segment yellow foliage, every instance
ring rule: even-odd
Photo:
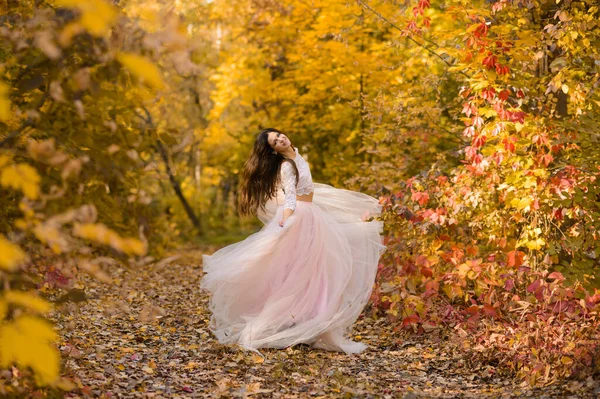
[[[129,70],[142,82],[156,89],[160,89],[164,88],[164,83],[160,72],[157,66],[146,58],[135,54],[121,52],[117,53],[117,58],[121,64],[122,64]]]
[[[460,297],[463,295],[463,291],[461,287],[453,284],[446,284],[448,285],[444,285],[442,289],[447,296],[452,299]]]
[[[0,237],[0,268],[11,271],[15,270],[18,264],[26,260],[27,256],[18,246],[10,242],[1,236]]]
[[[511,200],[510,205],[518,209],[519,210],[529,211],[532,200],[530,197],[524,197],[522,198],[515,198]]]
[[[8,96],[9,91],[9,87],[5,82],[0,82],[0,121],[7,121],[11,116],[11,105],[10,100]]]
[[[470,271],[471,272],[472,272],[471,268],[468,264],[464,263],[462,264],[460,264],[457,268],[457,274],[462,278],[466,278]]]
[[[419,316],[424,316],[426,308],[425,305],[424,301],[418,296],[414,295],[409,295],[405,300],[405,304],[410,305],[414,307],[415,312],[419,314]]]
[[[539,250],[544,246],[545,242],[545,240],[541,238],[536,238],[538,239],[528,241],[524,243],[526,247],[530,249],[531,250]]]
[[[34,235],[42,242],[49,245],[54,252],[58,254],[64,252],[68,250],[68,243],[65,238],[61,235],[60,231],[55,227],[46,223],[46,224],[37,224],[33,230]]]
[[[136,4],[132,0],[123,5],[122,11],[128,18],[136,19],[142,28],[150,32],[156,32],[160,30],[162,26],[161,27],[160,11],[160,5],[156,3],[150,3],[146,1],[141,1]]]
[[[11,290],[5,293],[4,298],[8,303],[11,303],[37,312],[44,313],[48,312],[52,309],[52,305],[47,301],[28,292],[18,291]]]
[[[130,254],[143,255],[146,251],[144,243],[138,239],[132,238],[125,238],[121,240],[121,247],[120,251]]]
[[[573,363],[573,359],[568,356],[562,356],[561,361],[562,364],[565,365],[571,365]]]
[[[95,36],[103,36],[109,32],[112,25],[115,21],[118,15],[118,10],[112,5],[103,0],[55,0],[55,5],[64,7],[75,8],[81,11],[81,16],[79,22],[89,33]]]
[[[0,155],[0,169],[7,165],[11,162],[12,158],[10,156],[6,155]]]
[[[102,224],[95,224],[90,223],[86,224],[79,224],[75,225],[73,233],[82,238],[98,242],[110,246],[116,250],[127,254],[138,255],[143,255],[146,251],[146,247],[144,243],[137,239],[133,238],[122,238],[114,231]]]
[[[21,190],[29,199],[37,199],[39,195],[39,187],[40,177],[37,172],[36,169],[29,165],[24,163],[12,165],[3,168],[0,175],[0,184],[5,187],[10,187],[17,190]]]
[[[40,385],[52,384],[59,376],[59,354],[51,342],[57,340],[57,334],[48,322],[38,317],[23,315],[0,327],[0,367],[7,368],[14,362],[21,366],[32,368]]]

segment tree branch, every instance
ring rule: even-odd
[[[404,33],[405,31],[389,20],[382,15],[362,0],[357,0],[357,2],[367,9],[394,28]],[[412,37],[407,35],[406,38],[427,51],[431,54],[438,58],[448,66],[453,66],[448,61],[429,47],[419,42]],[[470,78],[470,76],[464,72],[460,71],[458,72],[468,78]],[[438,47],[439,45],[429,41]],[[456,60],[454,58],[450,57],[452,60]]]

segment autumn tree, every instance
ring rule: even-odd
[[[389,179],[384,185],[392,192],[385,197],[389,249],[373,300],[403,327],[426,331],[445,325],[471,329],[472,345],[480,348],[474,359],[501,364],[531,383],[548,383],[564,377],[587,372],[594,367],[593,357],[597,356],[597,304],[600,298],[596,290],[598,213],[598,154],[595,133],[598,127],[598,50],[597,7],[590,1],[545,2],[521,1],[430,3],[423,0],[396,19],[371,11],[385,24],[400,26],[399,33],[422,43],[421,50],[440,66],[438,74],[453,74],[459,90],[447,91],[450,102],[434,101],[447,109],[441,118],[462,142],[421,174],[402,180]],[[427,113],[429,107],[414,102],[411,107],[415,114]],[[453,24],[451,30],[436,31],[436,20]],[[517,342],[522,350],[509,349]],[[506,325],[516,326],[507,334]],[[420,78],[438,80],[433,75]],[[393,110],[394,101],[386,109]]]
[[[180,157],[198,147],[204,115],[201,105],[205,103],[202,62],[210,41],[196,40],[192,43],[186,19],[199,17],[188,9],[179,10],[146,2],[124,1],[118,7],[104,0],[57,0],[53,1],[4,2],[1,19],[0,149],[0,278],[3,284],[0,293],[0,367],[31,367],[38,384],[60,386],[58,353],[54,345],[56,333],[43,316],[53,309],[56,296],[69,299],[84,291],[79,276],[82,271],[106,283],[111,283],[110,265],[151,262],[148,251],[155,255],[177,238],[182,226],[195,224],[197,234],[202,234],[199,212],[191,200],[194,188],[180,171],[186,168]],[[164,208],[174,207],[181,223],[176,224]],[[169,227],[172,235],[163,234]]]

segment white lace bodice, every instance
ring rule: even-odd
[[[292,165],[288,162],[283,162],[281,166],[281,182],[285,195],[284,209],[290,209],[295,210],[296,204],[296,195],[306,195],[312,193],[314,189],[312,177],[309,166],[305,159],[300,155],[297,148],[295,148],[296,155],[293,161],[295,162],[299,173],[299,180],[296,186],[296,177]]]

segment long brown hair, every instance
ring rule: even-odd
[[[279,172],[283,162],[289,162],[293,165],[296,176],[296,184],[298,184],[299,177],[296,164],[291,160],[287,159],[273,149],[268,142],[268,136],[269,132],[283,133],[274,128],[268,128],[261,131],[256,140],[251,154],[244,166],[238,191],[238,210],[241,215],[245,215],[256,214],[259,207],[264,211],[266,202],[277,194],[279,179]]]

